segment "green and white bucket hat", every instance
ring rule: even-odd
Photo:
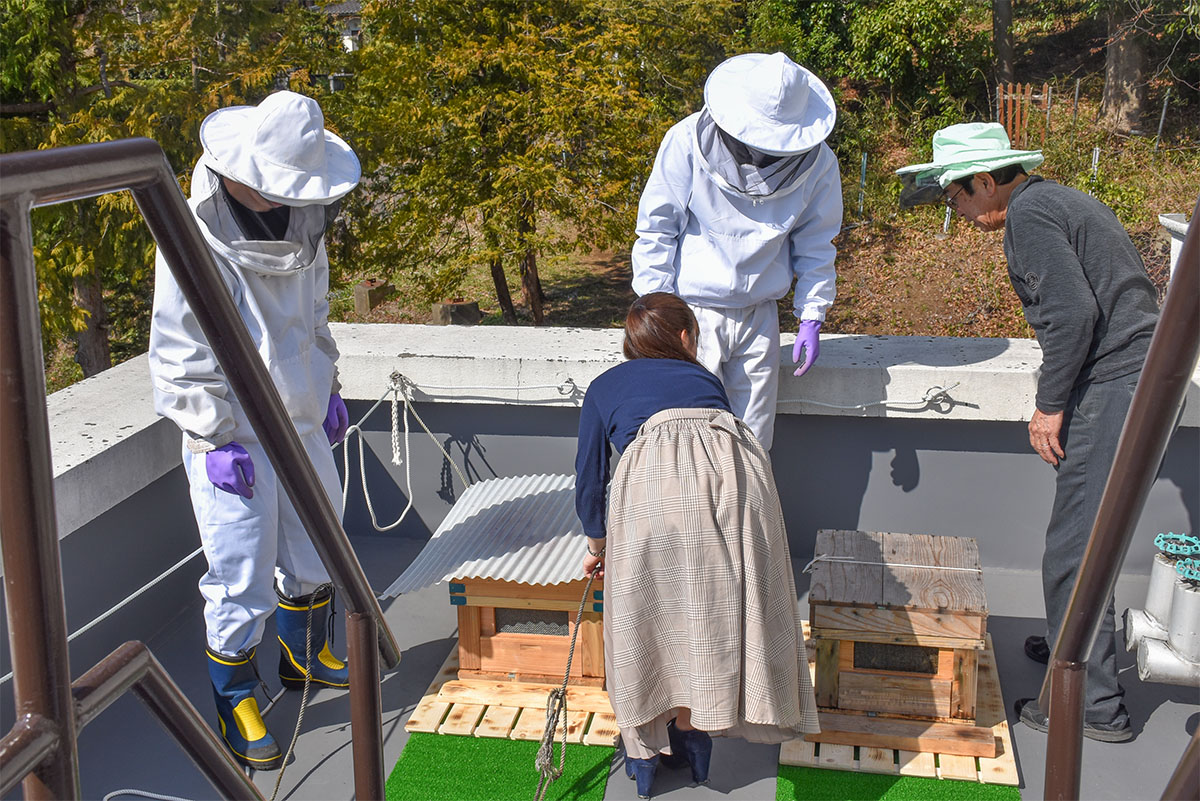
[[[1040,165],[1044,159],[1041,151],[1014,150],[1003,126],[998,123],[965,123],[949,126],[939,130],[933,136],[933,162],[907,166],[895,171],[901,178],[900,204],[904,208],[938,201],[946,187],[952,182],[968,176],[1018,164],[1028,171]]]

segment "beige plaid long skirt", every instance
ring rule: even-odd
[[[676,708],[690,708],[692,726],[715,735],[737,736],[756,742],[776,743],[819,730],[783,517],[767,455],[746,425],[728,412],[706,409],[671,409],[651,416],[622,456],[610,484],[606,548],[604,638],[608,690],[628,755],[642,759],[668,749],[665,726]]]

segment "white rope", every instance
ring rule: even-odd
[[[119,796],[131,795],[145,798],[156,799],[156,801],[191,801],[190,799],[131,788],[126,788],[113,791],[107,794],[103,797],[103,801],[110,801]]]
[[[910,406],[921,407],[928,406],[943,399],[952,402],[948,395],[950,391],[959,386],[961,382],[957,382],[948,387],[933,386],[928,389],[922,399],[918,400],[906,401],[885,399],[866,403],[850,405],[841,405],[808,399],[796,398],[781,398],[777,403],[800,403],[841,410],[863,410],[876,406]]]
[[[409,387],[415,386],[407,377],[397,371],[391,375],[388,388],[366,414],[356,423],[348,428],[341,444],[343,448],[343,483],[342,514],[345,515],[350,479],[350,444],[351,434],[358,434],[359,472],[364,499],[372,525],[376,531],[384,532],[394,529],[402,523],[413,506],[413,496],[411,480],[411,457],[409,416],[410,411],[467,488],[471,483],[417,412],[411,401]],[[390,394],[392,396],[390,437],[392,452],[391,464],[405,467],[405,490],[408,501],[406,506],[394,522],[383,527],[378,521],[367,482],[367,472],[365,462],[365,430],[361,427]],[[403,457],[401,451],[400,421],[403,417]]]
[[[982,569],[975,567],[943,566],[939,565],[896,563],[860,560],[849,557],[821,554],[814,557],[803,569],[803,573],[810,573],[815,564],[823,562],[904,568],[911,568],[973,572],[982,574]]]
[[[67,641],[69,643],[101,623],[164,580],[192,559],[202,552],[202,548],[197,548],[158,576],[96,618],[68,636]],[[0,678],[0,685],[12,678],[14,672],[10,672]]]

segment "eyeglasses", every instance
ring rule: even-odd
[[[946,206],[957,211],[957,197],[965,188],[965,184],[960,184],[958,189],[953,194],[943,197],[943,200]]]

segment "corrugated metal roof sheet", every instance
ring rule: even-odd
[[[583,578],[582,564],[585,548],[584,535],[574,507],[574,475],[537,475],[491,479],[471,485],[460,497],[419,555],[380,597],[389,598],[456,578],[486,578],[537,585],[557,584]]]

